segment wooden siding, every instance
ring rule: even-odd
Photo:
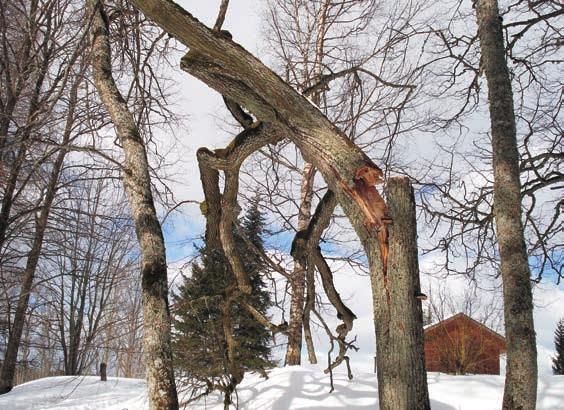
[[[500,335],[464,314],[461,313],[425,329],[425,352],[426,370],[432,372],[441,372],[453,374],[486,374],[499,375],[500,371],[499,356],[506,351],[505,339]]]

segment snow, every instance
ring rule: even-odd
[[[10,392],[0,397],[0,410],[49,410],[53,409],[64,410],[96,410],[100,409],[113,410],[134,410],[147,408],[146,403],[145,380],[121,378],[114,378],[108,377],[108,382],[101,382],[99,376],[60,376],[40,379],[17,386]]]
[[[239,409],[259,410],[268,409],[276,410],[297,409],[319,410],[324,409],[358,409],[377,408],[376,375],[369,373],[357,373],[351,382],[342,371],[335,372],[335,391],[329,394],[329,377],[322,372],[321,367],[308,366],[272,369],[268,381],[257,375],[247,375],[238,390]],[[144,380],[109,377],[108,382],[101,382],[97,376],[80,377],[54,377],[42,379],[17,386],[9,393],[0,397],[0,410],[90,410],[95,409],[116,410],[148,410]],[[431,407],[435,410],[485,410],[501,408],[503,389],[503,377],[478,375],[466,376],[454,376],[437,373],[428,373]],[[564,376],[541,376],[539,380],[537,410],[560,410],[564,408]],[[223,410],[222,398],[215,393],[189,406],[190,409]]]

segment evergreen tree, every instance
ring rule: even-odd
[[[553,363],[552,368],[554,375],[564,375],[564,318],[561,318],[558,323],[555,332],[555,339],[554,337],[555,344],[556,356],[552,358]]]
[[[270,347],[271,333],[244,310],[236,306],[235,318],[233,322],[236,323],[235,338],[241,348],[239,352],[239,360],[249,370],[261,371],[274,365],[270,360]],[[272,305],[270,294],[267,290],[263,275],[266,269],[265,263],[245,242],[236,232],[235,239],[240,251],[246,271],[250,279],[252,290],[251,294],[246,299],[253,307],[266,316],[268,310]],[[260,198],[256,195],[251,201],[250,206],[241,223],[242,232],[252,245],[259,250],[264,251],[263,235],[267,233],[265,227],[266,221],[259,208]]]
[[[173,346],[175,354],[175,365],[179,374],[185,376],[193,393],[203,389],[205,394],[214,389],[222,390],[228,396],[231,392],[232,387],[226,359],[227,352],[221,319],[220,304],[223,299],[227,287],[235,283],[235,279],[224,254],[221,249],[211,249],[205,244],[199,250],[199,263],[192,263],[192,277],[183,277],[183,282],[173,296],[175,304]],[[231,313],[233,335],[238,347],[236,360],[248,371],[257,371],[262,372],[275,364],[270,360],[270,332],[253,318],[246,310],[234,302]],[[244,239],[234,229],[234,237],[252,286],[252,294],[246,297],[246,301],[253,305],[257,310],[266,315],[272,303],[263,278],[265,266],[259,257],[249,247]],[[263,241],[262,237],[265,233],[265,221],[260,210],[257,196],[240,222],[243,234],[256,248],[263,249]]]

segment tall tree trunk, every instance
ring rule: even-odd
[[[92,61],[96,86],[101,98],[109,113],[114,125],[125,155],[123,174],[124,187],[128,198],[136,228],[136,232],[142,256],[142,288],[144,315],[143,347],[147,371],[148,393],[150,409],[159,410],[170,410],[179,409],[172,362],[171,335],[171,322],[168,299],[167,267],[164,240],[160,223],[157,217],[151,187],[148,162],[144,142],[135,121],[115,83],[112,75],[108,20],[103,8],[103,4],[98,0],[88,0],[89,7],[92,12],[92,36],[93,52]]]
[[[387,190],[390,213],[393,223],[389,228],[389,256],[387,272],[383,276],[379,270],[377,275],[371,274],[374,306],[377,343],[377,369],[379,384],[379,404],[381,410],[426,410],[430,409],[424,358],[423,321],[421,302],[417,297],[420,293],[420,281],[419,276],[415,202],[412,187],[407,177],[396,177],[389,180]]]
[[[494,182],[494,213],[501,264],[501,274],[503,283],[505,330],[507,342],[507,365],[503,405],[503,409],[520,410],[536,409],[537,377],[536,344],[533,317],[533,308],[530,275],[521,216],[521,190],[514,107],[511,83],[505,56],[505,48],[501,21],[497,0],[480,0],[475,2],[482,61],[488,85],[488,93],[492,139]]]
[[[314,281],[315,277],[314,271],[307,266],[307,258],[301,261],[294,258],[294,270],[291,283],[292,295],[290,311],[290,320],[288,330],[288,343],[285,360],[285,365],[301,365],[302,328],[304,333],[308,355],[308,359],[311,364],[317,364],[317,359],[311,334],[309,318],[314,302],[314,297],[312,293],[315,289]],[[303,169],[301,186],[300,207],[298,217],[298,232],[306,229],[311,218],[311,214],[315,168],[311,163],[306,162]],[[324,0],[319,12],[316,26],[318,31],[316,40],[313,78],[307,78],[309,87],[318,82],[322,73],[322,63],[324,55],[324,48],[326,29],[326,18],[330,0]],[[317,91],[312,96],[313,103],[320,107],[322,91]],[[306,282],[308,295],[306,301],[305,294]],[[306,266],[302,265],[305,261]]]
[[[285,358],[285,365],[301,365],[302,333],[303,326],[306,280],[306,267],[301,260],[294,259],[294,267],[291,279],[291,296],[290,313],[288,331],[288,343]],[[315,173],[315,169],[311,163],[306,163],[303,169],[300,196],[300,205],[298,217],[298,231],[305,230],[311,217],[312,193],[312,189]],[[315,358],[315,354],[311,355],[312,351],[310,346],[308,350],[310,361]]]

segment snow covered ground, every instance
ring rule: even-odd
[[[240,387],[238,395],[240,409],[271,410],[301,409],[316,410],[327,409],[341,409],[356,410],[377,408],[376,375],[368,373],[357,373],[352,381],[347,380],[346,375],[340,372],[335,373],[335,392],[329,394],[328,378],[319,368],[309,367],[273,369],[268,380],[262,379],[256,375],[248,375]],[[145,381],[136,379],[112,378],[104,383],[93,377],[55,377],[38,380],[15,387],[12,392],[0,397],[0,410],[91,410],[95,409],[116,410],[143,410],[149,408],[146,404]],[[503,376],[452,376],[436,373],[429,373],[429,384],[432,408],[436,410],[500,410],[503,390]],[[538,410],[564,410],[564,376],[544,376],[539,379]],[[190,405],[189,409],[223,410],[222,400],[215,394]]]

